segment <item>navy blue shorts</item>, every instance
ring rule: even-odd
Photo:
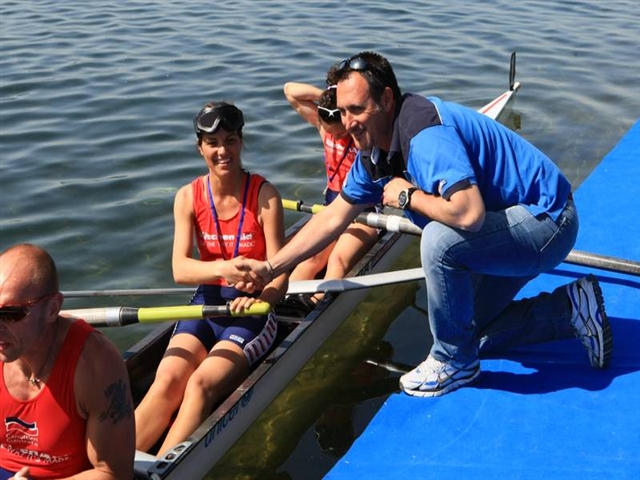
[[[1,467],[0,468],[0,480],[7,480],[15,475],[15,472],[11,472]]]
[[[216,343],[222,340],[230,341],[242,348],[250,365],[256,362],[267,352],[274,342],[277,330],[277,322],[275,317],[272,313],[266,316],[234,317],[227,316],[206,318],[201,320],[187,320],[177,322],[172,335],[183,333],[191,334],[200,340],[206,350],[210,351]],[[248,295],[231,287],[222,287],[214,285],[200,285],[191,301],[192,304],[222,305],[239,296]]]

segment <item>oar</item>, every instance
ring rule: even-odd
[[[407,373],[415,368],[414,366],[388,361],[378,361],[371,359],[366,359],[365,363],[379,367],[384,369],[392,373],[399,373],[403,374]]]
[[[129,289],[86,290],[68,291],[61,292],[67,298],[107,297],[130,296],[156,296],[179,295],[193,295],[195,292],[195,288],[185,287],[169,287],[167,288],[151,288]]]
[[[334,293],[400,283],[423,279],[425,275],[420,267],[409,269],[330,280],[309,280],[293,281],[289,283],[288,294],[309,293]],[[63,292],[65,298],[131,296],[178,295],[194,294],[194,289],[182,287],[176,288],[142,289],[96,290],[74,291]]]
[[[290,283],[287,294],[309,293],[335,293],[401,283],[424,279],[424,273],[421,267],[409,269],[380,273],[337,279],[303,280]]]
[[[635,261],[612,256],[609,256],[577,250],[572,250],[565,259],[564,262],[572,264],[586,266],[603,270],[628,274],[636,276],[640,276],[640,262]]]
[[[383,229],[389,231],[417,235],[421,235],[421,229],[406,218],[398,215],[387,215],[374,212],[367,212],[361,214],[356,218],[356,222],[375,228]],[[301,200],[295,200],[283,199],[282,202],[284,208],[288,210],[315,214],[324,209],[325,205],[313,204],[306,204]]]
[[[107,307],[80,309],[63,310],[61,314],[81,318],[91,325],[102,327],[123,326],[139,323],[149,323],[169,321],[201,319],[206,317],[225,316],[255,316],[268,314],[272,307],[267,303],[256,303],[239,313],[231,312],[229,305],[198,305],[134,308],[136,307]]]
[[[604,255],[577,250],[572,250],[563,261],[567,263],[584,266],[610,271],[640,276],[640,262],[617,257]],[[385,225],[391,225],[393,229],[390,231],[405,233],[415,235],[421,235],[422,231],[419,227],[412,223],[406,218],[394,215],[390,215],[372,213],[368,214],[361,214],[355,221],[377,228],[385,228]],[[308,205],[301,201],[287,200],[283,199],[283,207],[287,209],[308,213],[316,213],[326,207],[316,204]],[[375,220],[370,223],[366,215],[375,215]]]
[[[399,283],[422,279],[424,275],[421,268],[410,269],[331,280],[312,280],[294,281],[289,284],[288,294],[304,293],[333,292],[341,292],[345,291]],[[640,263],[615,257],[607,256],[587,252],[572,250],[566,258],[564,262],[606,270],[624,273],[640,277]],[[67,298],[134,296],[190,295],[194,294],[194,289],[186,287],[176,287],[172,288],[124,289],[68,291],[62,293]]]

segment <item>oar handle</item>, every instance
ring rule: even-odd
[[[154,307],[106,307],[66,310],[61,312],[62,314],[83,319],[89,324],[102,327],[123,326],[138,323],[152,323],[170,321],[200,319],[208,317],[223,316],[259,316],[268,314],[271,310],[271,304],[261,302],[254,304],[238,313],[231,311],[229,305],[197,305]]]
[[[405,233],[415,235],[421,235],[422,229],[406,218],[398,215],[390,215],[373,212],[366,212],[359,214],[355,221],[358,223],[369,226],[373,228],[382,229],[393,232]],[[317,204],[308,205],[301,200],[294,200],[282,199],[283,209],[295,211],[315,214],[327,207]]]
[[[282,204],[284,209],[294,211],[316,214],[326,207],[324,205],[314,204],[310,205],[306,204],[301,200],[282,199]]]

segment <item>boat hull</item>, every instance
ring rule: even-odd
[[[329,294],[316,308],[303,318],[280,321],[279,328],[285,332],[278,345],[251,373],[243,383],[226,399],[188,439],[175,447],[159,459],[139,452],[136,459],[136,470],[139,478],[163,479],[200,478],[208,472],[271,403],[367,294],[366,288],[335,294]],[[132,389],[136,402],[140,399],[152,381],[156,366],[163,354],[171,334],[172,325],[163,325],[124,354],[132,380]],[[386,271],[411,242],[413,237],[396,233],[384,233],[376,244],[354,268],[350,275],[361,275]]]

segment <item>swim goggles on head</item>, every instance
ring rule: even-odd
[[[194,118],[194,128],[196,133],[215,133],[221,127],[228,132],[234,132],[240,130],[244,125],[243,112],[233,105],[223,105],[214,107],[207,107],[200,111],[198,115]]]

